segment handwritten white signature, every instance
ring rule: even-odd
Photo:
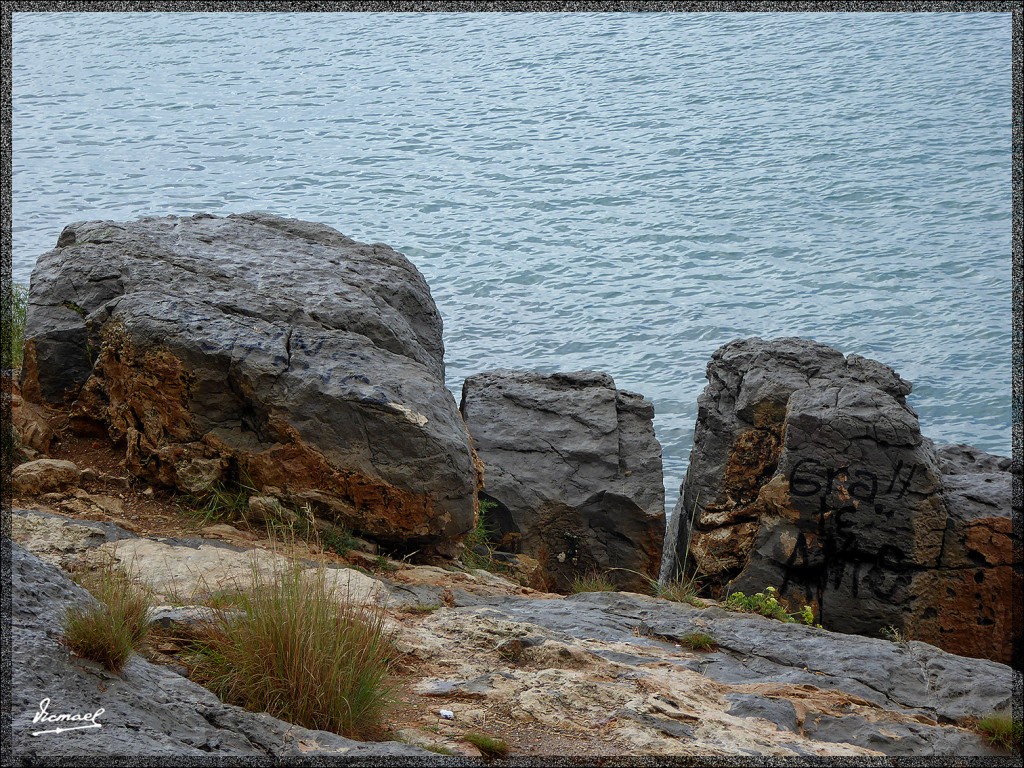
[[[97,718],[105,712],[105,708],[99,708],[95,712],[82,714],[49,714],[48,709],[51,699],[45,698],[40,702],[39,710],[33,717],[32,723],[45,723],[79,722],[87,724],[70,726],[32,732],[31,736],[38,736],[49,733],[61,733],[67,731],[91,728],[101,728],[102,724],[97,722]]]

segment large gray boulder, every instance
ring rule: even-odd
[[[569,590],[575,577],[603,571],[622,588],[645,590],[648,578],[657,579],[664,536],[664,501],[661,449],[653,431],[653,405],[642,396],[617,389],[610,375],[593,372],[546,374],[501,370],[474,375],[464,382],[461,409],[484,467],[484,495],[496,504],[486,514],[504,541],[517,551],[537,559],[550,588]]]
[[[195,493],[198,485],[241,481],[259,488],[275,487],[293,504],[307,503],[379,542],[453,553],[452,542],[473,527],[477,477],[468,435],[451,394],[445,389],[441,319],[423,277],[407,259],[386,245],[358,243],[323,225],[255,213],[221,218],[205,215],[70,224],[62,233],[55,249],[41,256],[32,275],[22,389],[28,401],[71,404],[77,430],[105,433],[124,448],[129,471],[149,481]]]
[[[312,731],[269,716],[222,703],[214,694],[166,667],[133,656],[120,674],[112,674],[98,664],[74,657],[61,642],[61,621],[68,607],[94,600],[59,569],[10,543],[11,582],[11,676],[12,751],[17,760],[32,763],[41,760],[93,756],[203,759],[210,755],[267,760],[337,757],[372,760],[429,755],[425,750],[397,743],[362,743],[323,731]],[[101,727],[56,733],[40,732],[81,722],[47,723],[32,722],[43,706],[48,715],[82,715],[104,710],[95,720]]]
[[[941,460],[932,443],[921,436],[917,415],[905,400],[912,386],[886,365],[806,340],[789,338],[766,341],[756,338],[732,342],[715,352],[708,366],[708,385],[698,400],[698,417],[690,463],[668,539],[666,572],[686,569],[700,573],[714,590],[752,593],[774,585],[796,607],[810,603],[825,628],[876,636],[887,627],[958,653],[1010,661],[1009,597],[1011,587],[1008,468],[993,459],[979,465],[989,473],[988,481],[972,480],[977,468],[963,457]],[[966,503],[982,486],[1003,488],[990,504]],[[944,486],[944,471],[953,461],[961,470],[959,485]]]

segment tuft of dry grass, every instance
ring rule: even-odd
[[[254,566],[252,588],[229,610],[218,610],[214,618],[200,633],[196,646],[194,676],[224,700],[308,728],[335,732],[349,738],[368,738],[380,734],[383,716],[393,696],[390,680],[392,660],[397,656],[381,609],[354,605],[333,591],[327,580],[325,566],[307,572],[295,567],[267,578]]]
[[[699,608],[707,607],[705,603],[698,598],[701,584],[697,577],[681,577],[664,583],[652,582],[652,588],[654,596],[674,602],[686,603]]]
[[[76,655],[101,663],[115,674],[121,671],[134,651],[144,640],[149,630],[148,614],[152,604],[151,593],[110,562],[97,570],[84,573],[78,581],[97,599],[95,604],[70,607],[63,620],[64,643]]]
[[[588,592],[611,592],[619,590],[604,574],[595,571],[591,571],[584,575],[575,577],[569,591],[573,594]]]

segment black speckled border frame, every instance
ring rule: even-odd
[[[1024,580],[1022,449],[1024,437],[1024,263],[1022,259],[1022,218],[1024,214],[1024,134],[1021,111],[1022,96],[1024,0],[984,2],[646,2],[316,2],[164,2],[1,2],[0,22],[2,89],[0,93],[3,191],[0,203],[0,241],[3,251],[0,266],[0,288],[4,297],[0,325],[4,330],[10,322],[8,300],[12,274],[12,14],[24,12],[581,12],[985,12],[1012,13],[1012,264],[1012,495],[1015,589],[1013,596],[1014,721],[1022,721],[1022,671],[1024,667],[1024,597],[1021,593]],[[0,584],[3,588],[0,609],[3,626],[0,667],[0,744],[0,765],[15,765],[12,750],[11,674],[11,537],[11,445],[5,436],[0,474]],[[853,761],[848,758],[809,759],[694,757],[639,757],[631,758],[608,758],[598,761],[603,766],[890,765],[1018,765],[1016,758],[866,758]],[[210,758],[205,760],[182,757],[172,761],[113,756],[54,759],[35,764],[87,766],[112,765],[136,766],[155,765],[272,765],[271,760]],[[481,761],[439,756],[427,759],[359,760],[313,756],[288,764],[320,765],[484,765]],[[586,758],[512,758],[494,764],[517,766],[535,765],[576,766],[599,764]],[[5,432],[11,419],[9,378],[10,348],[2,349],[3,387],[0,417]],[[993,258],[1004,258],[1007,254],[993,254]]]

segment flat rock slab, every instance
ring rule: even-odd
[[[887,641],[853,636],[710,607],[703,609],[642,596],[617,593],[586,593],[559,600],[504,599],[500,602],[477,600],[475,606],[458,609],[497,625],[508,621],[523,626],[522,633],[540,630],[553,640],[580,645],[592,654],[643,676],[694,674],[717,683],[728,703],[721,715],[772,720],[782,730],[800,733],[809,741],[846,743],[887,755],[999,755],[977,734],[948,724],[1009,709],[1012,699],[1012,669],[991,661],[956,656],[924,643],[895,644]],[[712,635],[719,647],[712,653],[686,654],[680,650],[679,639],[695,630]],[[814,732],[809,725],[824,716],[828,725]],[[672,690],[678,697],[683,682],[677,679]]]

